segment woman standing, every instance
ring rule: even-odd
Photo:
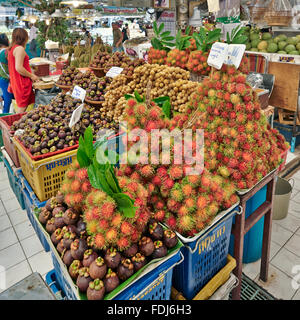
[[[11,102],[13,98],[13,96],[9,91],[8,93],[9,79],[8,63],[7,58],[7,49],[9,45],[9,41],[6,35],[7,34],[0,34],[0,87],[2,91],[2,97],[4,104],[3,109],[3,113],[9,113]]]
[[[40,79],[32,73],[29,63],[29,58],[25,51],[25,48],[28,41],[28,34],[26,30],[21,28],[17,28],[13,30],[12,37],[12,42],[9,48],[8,57],[8,65],[10,77],[10,88],[15,98],[17,106],[16,107],[16,112],[19,113],[29,111],[33,106],[35,98],[32,86],[32,82]]]

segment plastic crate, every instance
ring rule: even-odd
[[[0,130],[0,162],[3,161],[2,156],[1,148],[4,144],[3,143],[2,130]],[[10,115],[12,114],[8,113],[0,113],[0,118],[3,117]],[[0,127],[1,129],[1,124]]]
[[[1,117],[0,120],[0,125],[2,132],[3,143],[8,154],[11,158],[16,167],[18,168],[20,167],[20,163],[18,157],[18,155],[13,142],[13,134],[10,129],[11,125],[16,121],[20,119],[24,115],[27,113],[20,113],[18,114],[13,114]]]
[[[44,159],[37,161],[32,160],[22,147],[19,142],[14,139],[14,143],[16,147],[20,162],[23,174],[32,188],[40,202],[46,201],[53,196],[55,196],[60,187],[63,180],[66,171],[72,163],[76,158],[77,150],[73,150],[57,155]]]
[[[278,130],[285,138],[285,140],[291,144],[292,144],[293,131],[293,127],[292,125],[282,124],[276,121],[274,121],[273,124],[274,128]],[[293,147],[297,147],[300,143],[300,126],[297,126],[296,129],[296,133],[298,134],[296,137],[295,142],[295,146]]]
[[[207,283],[193,299],[194,300],[206,300],[213,296],[215,292],[227,282],[229,278],[231,273],[236,266],[236,261],[232,256],[228,255],[227,258],[227,262],[225,266]],[[171,298],[174,300],[186,300],[186,298],[179,292],[174,288],[172,288]]]
[[[56,277],[55,270],[53,269],[47,273],[45,277],[45,281],[48,286],[56,297],[60,300],[64,299],[65,296],[63,292],[59,286],[57,282]]]
[[[50,251],[50,247],[48,241],[43,232],[40,226],[34,217],[34,208],[40,208],[45,206],[46,202],[47,201],[41,202],[38,200],[29,184],[26,180],[24,176],[20,173],[20,183],[22,187],[22,193],[24,198],[25,208],[28,217],[43,247],[46,252]]]
[[[25,208],[25,204],[21,186],[20,187],[19,180],[19,176],[21,173],[21,169],[17,168],[16,168],[12,165],[12,161],[9,157],[7,153],[6,154],[5,149],[3,149],[3,158],[4,166],[6,167],[9,183],[19,203],[21,208],[24,210]]]
[[[170,300],[171,295],[172,279],[173,270],[174,266],[181,263],[183,258],[179,250],[177,253],[161,264],[156,268],[139,279],[112,299],[115,300]],[[56,256],[52,253],[52,260],[55,271],[56,281],[58,285],[62,290],[68,300],[78,300],[72,288],[72,284],[67,280],[60,264]]]
[[[184,261],[178,266],[174,268],[173,279],[173,285],[175,289],[183,293],[184,297],[189,300],[193,299],[196,295],[213,277],[218,272],[226,265],[233,218],[236,213],[238,213],[237,207],[228,212],[224,217],[214,224],[205,232],[192,242],[185,242],[182,238],[181,241],[185,244],[181,251],[184,257]]]

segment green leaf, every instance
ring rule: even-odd
[[[124,96],[126,100],[128,100],[132,98],[134,98],[134,96],[127,94],[124,95]]]
[[[151,44],[154,49],[162,50],[163,47],[161,43],[157,38],[153,38],[151,41]]]
[[[201,43],[204,43],[205,42],[207,38],[206,33],[206,29],[203,27],[201,27],[199,33],[199,37],[201,41]]]
[[[127,195],[122,193],[117,193],[112,196],[117,203],[119,211],[121,211],[125,217],[130,218],[131,218],[135,217],[136,209],[137,208],[133,206],[134,201]]]
[[[90,164],[90,160],[88,156],[86,154],[82,149],[78,149],[77,152],[77,160],[81,168],[88,167]]]
[[[164,102],[169,101],[170,103],[170,97],[168,96],[161,96],[163,97],[159,97],[152,100],[154,102],[159,105],[162,105]]]
[[[172,47],[176,46],[176,44],[171,42],[162,41],[162,43],[163,45],[168,47]]]
[[[190,34],[191,28],[192,27],[188,26],[185,31],[185,34],[188,35]]]
[[[137,101],[141,103],[142,102],[144,102],[144,98],[141,96],[140,95],[136,89],[134,92],[134,95]]]
[[[117,185],[114,178],[113,179],[113,175],[110,169],[111,168],[106,168],[105,172],[105,176],[106,180],[110,187],[113,192],[113,193],[117,193],[121,192],[121,190],[119,186],[120,185]]]
[[[107,181],[105,175],[103,175],[98,169],[97,172],[97,179],[99,179],[100,184],[101,182],[102,190],[105,192],[109,195],[111,196],[113,195],[113,191]]]
[[[164,28],[164,23],[161,23],[158,29],[158,32],[160,35],[163,30]]]
[[[94,187],[96,189],[102,189],[102,187],[99,181],[98,182],[96,171],[93,165],[90,165],[87,170],[89,178],[89,180],[93,188]]]
[[[90,126],[85,130],[84,135],[84,145],[86,153],[90,160],[92,160],[94,155],[93,140],[93,134],[92,127]]]
[[[162,109],[166,117],[169,119],[171,118],[171,105],[169,101],[165,101],[162,107]]]
[[[171,33],[171,31],[166,31],[160,34],[161,39],[162,38],[170,35]]]
[[[136,213],[136,210],[137,208],[133,206],[129,207],[119,207],[119,209],[123,214],[124,217],[130,218],[134,218]]]
[[[166,36],[161,38],[163,39],[161,40],[169,42],[174,40],[175,38],[172,36]]]
[[[160,35],[159,34],[157,26],[157,22],[155,20],[153,24],[153,29],[156,36]]]
[[[230,44],[231,42],[230,37],[228,31],[226,35],[227,39],[227,44]]]

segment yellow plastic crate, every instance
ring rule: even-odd
[[[236,261],[232,256],[228,255],[227,258],[227,264],[209,281],[193,299],[194,300],[206,300],[210,298],[215,292],[218,288],[222,286],[229,278],[230,274],[236,266]],[[171,295],[171,299],[174,300],[186,300],[184,296],[173,287],[172,286]]]
[[[18,141],[14,139],[14,142],[18,155],[23,174],[29,183],[38,198],[40,202],[47,200],[56,194],[59,189],[64,178],[65,172],[76,158],[77,151],[76,149],[40,160],[36,161],[32,160]]]

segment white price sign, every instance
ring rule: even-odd
[[[82,88],[76,85],[74,88],[71,96],[75,99],[79,99],[83,102],[85,98],[86,92],[87,91]]]
[[[230,44],[228,50],[228,58],[226,64],[230,65],[234,65],[236,68],[240,68],[239,67],[245,51],[246,49],[246,45],[242,44]]]
[[[81,114],[84,106],[83,102],[81,105],[76,108],[73,112],[69,123],[69,127],[71,128],[80,120]]]
[[[113,67],[106,73],[106,77],[110,77],[113,78],[119,75],[123,70],[123,68],[117,67]]]
[[[220,70],[224,62],[226,62],[228,57],[228,44],[219,42],[215,42],[212,46],[207,62],[208,64],[209,65],[219,70]]]

